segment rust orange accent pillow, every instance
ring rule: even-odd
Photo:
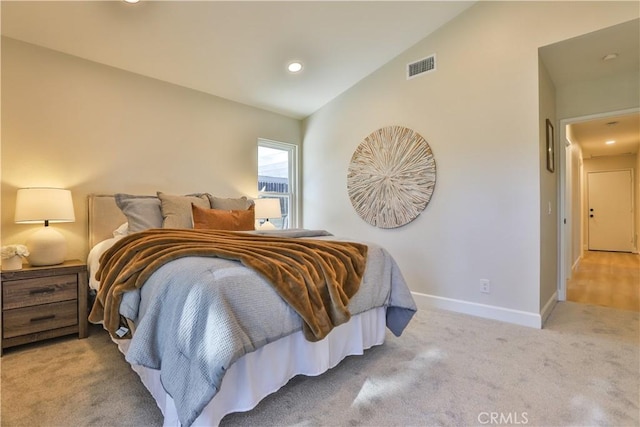
[[[247,210],[223,210],[202,208],[192,204],[192,212],[194,229],[204,229],[234,231],[249,231],[255,229],[255,220],[254,205],[250,206]]]

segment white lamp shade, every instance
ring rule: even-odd
[[[71,222],[75,221],[75,217],[71,193],[69,190],[53,188],[27,188],[23,189],[19,189],[17,193],[15,217],[15,223],[35,223],[44,221],[53,222]]]
[[[276,198],[261,198],[254,200],[255,206],[255,217],[259,219],[274,219],[282,217],[280,206],[280,199]]]

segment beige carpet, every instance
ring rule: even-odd
[[[640,386],[639,313],[571,303],[559,303],[542,331],[444,311],[420,311],[404,335],[398,339],[389,334],[385,345],[369,350],[364,357],[350,357],[336,368],[317,378],[297,377],[277,393],[267,398],[250,413],[227,415],[222,424],[226,426],[299,425],[354,426],[511,425],[560,426],[639,426],[640,422],[638,403]],[[126,426],[161,425],[162,417],[149,395],[103,331],[93,326],[88,340],[64,338],[8,350],[2,359],[1,422],[3,426]]]

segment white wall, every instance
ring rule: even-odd
[[[457,310],[533,325],[540,324],[541,288],[541,213],[546,204],[541,202],[540,128],[538,78],[538,47],[622,22],[637,17],[637,6],[632,3],[593,2],[480,2],[457,18],[366,78],[305,121],[304,154],[304,226],[311,228],[327,228],[335,233],[381,243],[396,257],[410,286],[424,305],[445,305]],[[370,226],[358,217],[351,205],[346,192],[346,172],[353,151],[368,134],[386,125],[403,125],[420,133],[431,145],[438,168],[435,192],[425,211],[413,222],[399,229],[383,230]],[[437,53],[437,71],[408,81],[404,77],[406,63]],[[479,293],[479,279],[491,279],[492,294]]]
[[[2,244],[23,243],[36,226],[13,224],[16,189],[29,186],[58,186],[72,190],[76,214],[76,223],[55,225],[66,235],[70,245],[69,258],[85,259],[87,251],[87,215],[86,198],[89,193],[127,192],[141,194],[153,194],[157,191],[178,194],[200,191],[226,197],[257,194],[257,141],[258,137],[298,144],[302,141],[300,121],[184,88],[10,39],[2,38],[2,57]]]
[[[584,239],[583,228],[583,219],[581,214],[585,209],[585,205],[582,196],[582,189],[584,184],[583,175],[583,164],[581,147],[577,144],[572,144],[571,147],[572,168],[571,172],[572,180],[572,186],[571,190],[572,200],[572,209],[570,214],[572,219],[572,236],[571,243],[572,266],[580,259],[583,253],[583,243]]]
[[[561,226],[559,232],[564,232],[565,234],[567,249],[566,269],[567,281],[571,278],[573,271],[582,255],[582,214],[584,207],[582,197],[582,189],[583,185],[582,170],[583,166],[582,155],[582,149],[574,133],[574,125],[562,122],[559,127],[565,126],[564,136],[566,141],[560,139],[560,143],[565,151],[565,170],[559,172],[566,176],[565,182],[560,184],[565,186],[565,195],[566,199],[565,214],[567,221],[568,230]],[[562,132],[558,135],[562,138]]]
[[[539,61],[538,85],[539,89],[539,157],[540,179],[540,299],[540,311],[548,304],[551,308],[553,303],[557,298],[556,294],[558,277],[558,187],[559,177],[562,170],[562,157],[560,153],[565,147],[559,137],[560,133],[559,125],[556,120],[555,103],[556,94],[554,85],[543,63]],[[554,171],[550,172],[547,168],[547,119],[551,122],[553,129]]]
[[[559,120],[615,111],[621,111],[638,106],[639,102],[638,95],[640,91],[640,79],[638,73],[622,73],[610,78],[577,82],[557,87],[557,103],[556,107]]]

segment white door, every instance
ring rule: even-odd
[[[632,252],[633,246],[633,229],[632,178],[630,169],[619,171],[593,172],[588,173],[588,192],[589,250]]]

